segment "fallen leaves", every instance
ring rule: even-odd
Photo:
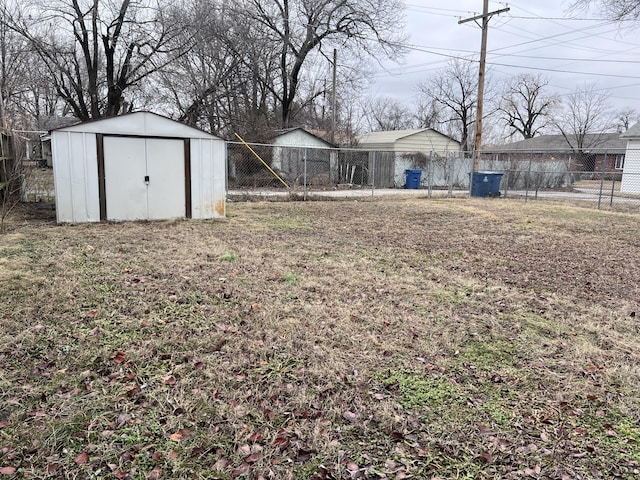
[[[524,474],[531,477],[536,478],[541,474],[542,470],[541,465],[537,465],[533,468],[525,468],[524,470]]]
[[[170,434],[169,438],[173,441],[178,442],[184,439],[190,438],[193,434],[193,429],[189,428],[183,428],[178,431],[171,434]]]
[[[272,442],[272,445],[280,450],[285,450],[289,446],[291,442],[290,437],[287,431],[282,427],[277,433],[275,437]]]
[[[162,470],[158,467],[154,467],[149,473],[147,477],[147,480],[160,480],[162,477]]]
[[[120,351],[116,352],[112,358],[112,359],[115,363],[119,364],[123,363],[126,357],[126,354],[123,352]]]
[[[118,415],[116,422],[116,428],[120,428],[128,424],[132,421],[132,417],[130,414],[126,413],[122,413]]]
[[[344,412],[343,413],[343,418],[352,423],[356,423],[359,419],[359,415],[355,412],[350,411],[346,411]]]
[[[603,472],[633,456],[639,431],[626,412],[638,410],[629,378],[613,384],[610,377],[633,356],[622,352],[622,340],[635,351],[637,322],[623,326],[632,304],[613,295],[632,275],[604,260],[621,278],[604,292],[589,292],[589,304],[582,302],[582,290],[554,294],[541,301],[536,294],[547,285],[536,269],[518,269],[519,259],[547,268],[555,258],[570,258],[569,268],[582,268],[581,252],[567,235],[547,249],[531,239],[532,230],[518,231],[523,213],[514,221],[482,223],[496,249],[479,253],[485,235],[452,235],[446,227],[460,218],[460,211],[447,209],[445,222],[431,209],[395,204],[387,219],[412,224],[408,235],[399,234],[400,223],[374,236],[358,226],[357,235],[333,237],[332,229],[351,226],[343,219],[361,218],[349,203],[339,205],[340,218],[325,205],[313,205],[324,213],[305,212],[322,231],[320,251],[314,231],[274,236],[268,225],[260,226],[242,251],[257,250],[233,265],[203,261],[224,242],[245,242],[237,218],[225,225],[175,224],[134,226],[144,231],[144,255],[134,242],[102,231],[121,231],[120,224],[100,227],[100,262],[86,272],[73,271],[65,249],[56,261],[77,276],[67,283],[57,272],[55,282],[41,283],[32,305],[17,298],[11,300],[12,315],[2,325],[25,324],[13,341],[7,336],[0,353],[7,378],[7,406],[0,420],[2,466],[6,478],[32,467],[38,476],[82,476],[88,468],[102,469],[104,478],[184,478],[202,476],[226,478],[284,478],[296,469],[300,478],[404,478],[472,476],[491,478],[560,477],[565,470],[575,478],[590,478],[591,467]],[[304,285],[293,290],[282,283],[259,283],[273,266],[298,263],[306,269]],[[375,374],[389,368],[406,368],[423,389],[408,392],[421,402],[401,404],[405,385],[379,382]],[[44,434],[61,423],[65,434],[50,452]],[[85,235],[96,230],[61,227],[37,232],[46,238],[53,230]],[[186,237],[198,239],[201,248],[182,248]],[[475,232],[472,218],[454,231]],[[549,282],[562,290],[562,271]],[[632,477],[630,459],[620,478]],[[606,242],[600,253],[619,251]],[[314,252],[331,251],[316,262]],[[258,245],[265,237],[271,242],[268,249]],[[482,210],[501,209],[494,201]],[[488,348],[497,341],[510,348]],[[598,297],[610,297],[605,309]],[[546,218],[545,233],[554,235]],[[276,365],[275,359],[294,361]],[[591,322],[586,333],[582,321]]]
[[[246,473],[251,469],[251,465],[250,464],[245,462],[238,467],[232,470],[231,474],[231,478],[236,478]]]
[[[212,467],[213,470],[216,471],[221,472],[225,470],[231,465],[232,465],[232,461],[227,458],[221,458],[216,461]]]

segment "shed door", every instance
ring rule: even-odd
[[[185,191],[185,174],[184,141],[171,139],[146,139],[147,174],[149,178],[147,193],[148,205],[148,219],[182,218],[186,216]]]
[[[186,216],[185,173],[184,140],[168,139],[125,137],[111,137],[105,136],[103,145],[104,151],[104,165],[106,208],[106,215],[108,220],[131,220],[180,218]]]

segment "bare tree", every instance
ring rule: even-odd
[[[22,183],[23,163],[16,153],[16,144],[13,132],[0,126],[0,233],[5,233],[6,219],[14,208],[20,201],[20,194]]]
[[[276,83],[267,86],[277,101],[281,117],[281,126],[286,127],[290,125],[297,108],[296,101],[298,97],[305,67],[314,54],[329,47],[354,48],[367,53],[394,57],[402,52],[401,19],[403,9],[401,0],[246,0],[241,2],[238,14],[245,15],[256,23],[256,28],[264,32],[266,40],[278,55],[277,76]]]
[[[477,69],[475,64],[471,61],[460,59],[452,59],[445,68],[418,86],[421,95],[432,100],[443,109],[440,123],[446,126],[445,132],[450,136],[460,138],[462,151],[469,151],[473,135],[477,98]]]
[[[164,19],[165,10],[150,0],[124,0],[109,2],[102,2],[98,0],[51,0],[19,3],[20,9],[3,19],[5,25],[26,39],[50,74],[58,94],[68,105],[75,116],[83,120],[115,115],[128,109],[126,92],[163,67],[189,46],[182,44],[180,51],[172,50],[169,46],[178,29]]]
[[[622,133],[627,131],[631,127],[640,121],[640,116],[636,110],[632,108],[628,107],[617,112],[616,116],[617,118],[617,131]]]
[[[30,88],[30,73],[33,69],[32,63],[33,57],[26,41],[10,29],[2,20],[8,13],[8,6],[0,7],[0,117],[2,121],[0,128],[29,128],[29,119],[25,117],[24,107],[29,103],[22,101]]]
[[[569,10],[586,10],[592,5],[593,5],[608,18],[618,21],[623,20],[638,20],[640,17],[640,0],[577,0],[569,6]]]
[[[379,96],[365,101],[362,106],[363,114],[367,121],[368,126],[370,131],[383,131],[409,129],[415,126],[412,113],[409,108],[396,99],[388,96]]]
[[[211,4],[200,0],[194,0],[173,14],[171,21],[181,26],[181,34],[175,39],[175,43],[190,43],[192,48],[165,68],[161,75],[158,101],[176,109],[172,115],[183,121],[206,129],[214,133],[224,135],[234,131],[245,122],[250,122],[256,130],[268,121],[270,92],[263,87],[264,72],[274,68],[269,66],[274,57],[268,46],[259,41],[260,34],[254,30],[244,16],[234,14],[230,7],[223,2]]]
[[[502,98],[498,105],[498,110],[501,119],[510,131],[510,135],[519,134],[525,139],[534,137],[548,126],[551,121],[550,117],[554,108],[559,103],[558,96],[546,94],[544,90],[548,85],[548,80],[541,75],[521,74],[511,79],[506,83]]]
[[[418,96],[417,100],[417,104],[413,115],[419,128],[436,128],[442,121],[442,110],[438,104],[433,98],[422,96]]]
[[[595,167],[595,156],[589,153],[590,149],[596,148],[604,141],[604,134],[615,126],[614,118],[608,100],[608,95],[597,90],[596,85],[588,85],[583,90],[578,90],[566,97],[562,104],[562,110],[556,119],[556,126],[575,155],[578,163],[586,171],[592,171]]]

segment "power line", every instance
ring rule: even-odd
[[[430,54],[442,57],[453,59],[476,62],[479,60],[470,58],[470,55],[474,55],[478,52],[462,50],[441,49],[437,47],[427,47],[416,45],[408,45],[407,48],[411,50]],[[541,60],[551,60],[575,62],[582,62],[634,64],[638,62],[627,60],[592,59],[536,56],[522,55],[500,54],[498,58],[502,57],[523,58]],[[408,69],[420,68],[424,66],[429,66],[441,63],[440,61],[434,61],[408,66],[399,67],[397,74],[392,72],[385,75],[376,75],[377,78],[382,77],[397,76],[409,73],[418,73],[433,69],[429,68],[422,70],[408,71]],[[572,71],[556,68],[546,67],[545,71],[583,75],[589,75],[602,76],[616,78],[639,78],[632,76],[621,76],[613,74],[595,73]],[[505,64],[493,61],[488,61],[489,64],[497,66],[506,66],[514,68],[531,69],[538,69],[543,70],[543,68],[537,68],[529,66],[521,66],[509,64]],[[458,53],[452,54],[442,53],[434,50],[443,50]],[[460,55],[464,53],[470,54],[466,56]],[[489,56],[493,53],[489,51]]]
[[[565,73],[579,75],[584,75],[604,77],[613,78],[620,78],[639,79],[639,76],[600,73],[586,72],[580,72],[565,70],[541,67],[514,65],[495,62],[486,62],[491,65],[514,68],[518,68],[528,70],[535,70],[552,72],[559,73]]]
[[[476,12],[465,11],[453,9],[440,8],[421,5],[409,4],[405,4],[408,10],[418,11],[428,13],[431,11],[446,12],[453,12],[448,16],[462,17],[460,16],[470,14],[475,15]]]
[[[588,18],[566,17],[553,17],[531,16],[517,16],[511,15],[508,17],[515,19],[536,20],[559,21],[610,21],[605,18]],[[620,21],[631,21],[633,20],[627,19],[626,19]]]

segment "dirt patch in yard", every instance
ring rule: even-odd
[[[20,218],[0,240],[0,473],[21,478],[272,478],[276,479],[473,478],[637,478],[640,474],[640,401],[636,392],[640,374],[640,329],[637,318],[640,277],[640,217],[636,214],[605,212],[551,203],[518,205],[502,200],[430,200],[415,198],[366,201],[229,203],[226,221],[188,221],[61,226]]]

